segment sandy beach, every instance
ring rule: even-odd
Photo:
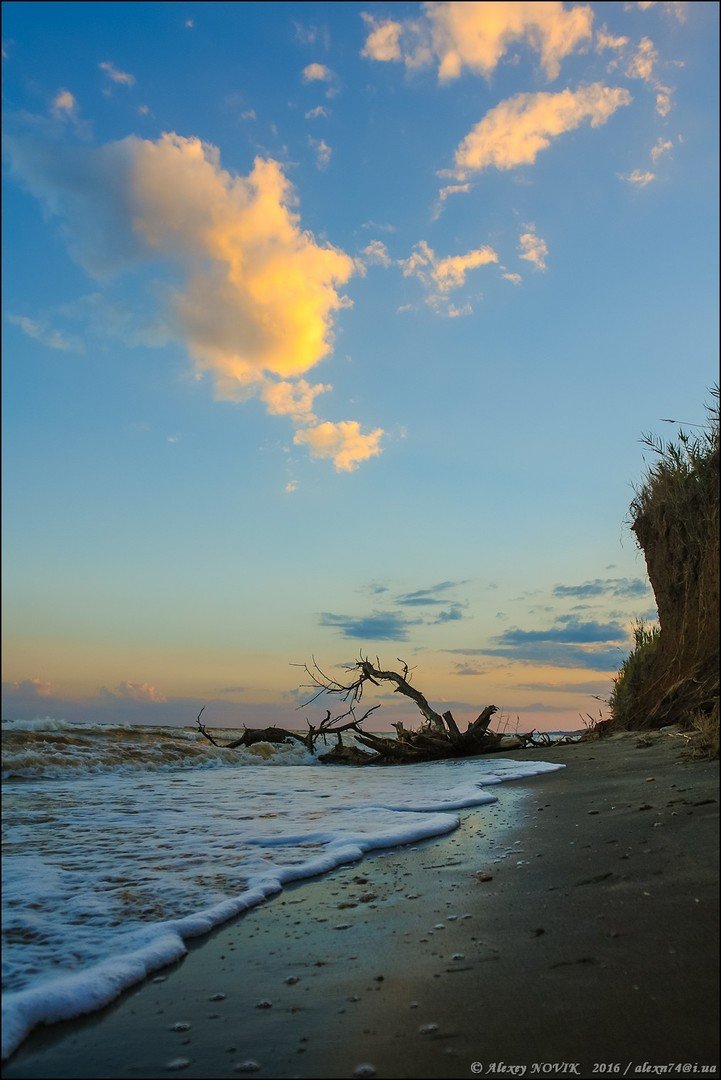
[[[194,944],[183,961],[124,995],[108,1009],[81,1020],[36,1030],[5,1067],[6,1077],[158,1077],[177,1071],[192,1077],[229,1077],[247,1073],[272,1077],[458,1077],[502,1074],[501,1066],[540,1066],[544,1075],[565,1075],[564,1062],[583,1075],[650,1073],[650,1065],[691,1064],[688,1074],[716,1075],[718,1060],[718,762],[692,762],[683,756],[683,739],[666,734],[628,734],[597,742],[506,755],[520,761],[533,755],[568,766],[563,771],[503,785],[498,803],[463,813],[461,829],[443,838],[381,853],[312,881],[301,883]]]

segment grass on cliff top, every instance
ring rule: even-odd
[[[690,503],[697,501],[696,496],[707,505],[713,503],[708,498],[711,489],[716,487],[719,447],[719,386],[714,386],[711,391],[713,401],[706,406],[707,422],[696,434],[689,434],[681,427],[676,440],[666,440],[650,432],[642,437],[642,443],[658,457],[650,467],[641,485],[637,488],[629,509],[634,524],[646,515],[656,515],[661,507],[667,512],[683,515]]]

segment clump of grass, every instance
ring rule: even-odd
[[[633,625],[634,647],[624,661],[618,674],[615,678],[609,701],[612,717],[619,728],[634,727],[635,706],[638,699],[642,694],[652,674],[660,636],[660,627],[656,624],[647,624],[642,618]]]
[[[719,701],[717,700],[713,709],[709,712],[699,712],[692,716],[690,741],[691,756],[699,759],[712,760],[719,757]]]
[[[694,717],[711,715],[719,697],[719,389],[715,386],[706,424],[693,436],[680,429],[676,439],[668,442],[654,435],[644,435],[643,442],[656,456],[630,506],[632,529],[644,554],[657,605],[660,626],[656,628],[637,623],[634,633],[636,645],[618,674],[611,699],[612,722],[623,728],[649,728],[677,722],[690,729]]]

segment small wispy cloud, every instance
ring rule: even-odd
[[[638,578],[609,578],[605,579],[595,579],[575,585],[558,584],[553,589],[553,596],[566,598],[570,597],[585,598],[600,596],[609,597],[635,598],[648,595],[650,587],[645,580]]]
[[[67,335],[59,330],[49,327],[43,323],[25,316],[9,314],[6,320],[16,326],[28,337],[51,349],[66,352],[83,352],[84,348],[82,341],[76,337]]]
[[[369,263],[386,267],[391,265],[393,261],[384,242],[375,238],[361,251]]]
[[[54,116],[60,119],[75,119],[78,112],[78,102],[74,95],[67,89],[60,89],[52,100],[51,110]]]
[[[339,91],[339,80],[337,74],[326,65],[318,62],[314,62],[307,65],[301,72],[301,79],[306,84],[320,83],[326,85],[326,98],[333,98]]]
[[[665,154],[671,152],[673,148],[673,143],[669,140],[660,137],[650,151],[651,158],[655,162]]]
[[[545,271],[547,268],[546,258],[548,254],[548,248],[546,242],[537,235],[534,224],[530,224],[526,226],[526,231],[519,236],[519,257],[533,264],[538,270]]]
[[[637,168],[628,174],[618,174],[619,178],[633,185],[633,186],[643,188],[655,180],[655,173]]]
[[[320,105],[305,112],[304,117],[307,120],[323,118],[328,118],[330,114],[328,109],[324,106]]]
[[[120,70],[110,61],[104,61],[99,63],[99,67],[113,83],[130,87],[134,86],[136,81],[135,76],[127,72]]]
[[[425,302],[438,314],[454,317],[471,312],[470,304],[459,306],[449,301],[449,293],[465,284],[467,274],[480,267],[498,262],[498,254],[488,245],[458,255],[439,257],[426,241],[422,240],[415,245],[411,255],[398,261],[405,277],[415,276],[430,292]]]
[[[326,169],[330,163],[332,156],[333,150],[323,139],[317,140],[309,137],[308,142],[314,151],[316,159],[316,167],[322,171]]]

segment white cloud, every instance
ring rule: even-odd
[[[319,170],[323,170],[327,168],[331,160],[332,154],[332,148],[323,139],[317,140],[309,138],[308,142],[313,149],[316,156],[316,165]]]
[[[593,128],[604,124],[619,107],[630,104],[632,98],[627,90],[595,83],[575,91],[568,89],[558,93],[522,93],[501,102],[489,111],[465,138],[456,151],[455,158],[457,179],[464,180],[469,173],[492,167],[503,170],[534,163],[539,153],[549,147],[553,139],[588,122]]]
[[[314,108],[308,111],[304,114],[304,119],[311,119],[326,118],[330,115],[328,110],[322,105]]]
[[[526,231],[519,236],[519,244],[520,258],[530,262],[538,269],[543,271],[547,269],[546,258],[548,254],[548,250],[546,242],[536,234],[534,225],[530,224],[526,226]]]
[[[522,283],[522,277],[520,274],[513,272],[505,272],[500,275],[504,279],[515,285],[518,285]]]
[[[298,486],[298,481],[292,480],[286,483],[284,490],[287,494],[292,494],[297,490]]]
[[[524,2],[475,2],[471,0],[450,0],[450,2],[429,2],[424,4],[422,18],[399,21],[392,19],[379,20],[365,12],[361,15],[370,29],[361,55],[379,61],[403,61],[409,68],[437,62],[440,82],[459,77],[465,69],[489,78],[510,48],[523,43],[538,54],[542,68],[549,79],[557,78],[562,60],[591,37],[593,14],[591,6],[577,4],[570,8],[560,2],[528,3]]]
[[[117,69],[111,61],[105,61],[98,64],[101,70],[105,72],[109,79],[114,83],[131,87],[135,84],[136,80],[132,74]]]

